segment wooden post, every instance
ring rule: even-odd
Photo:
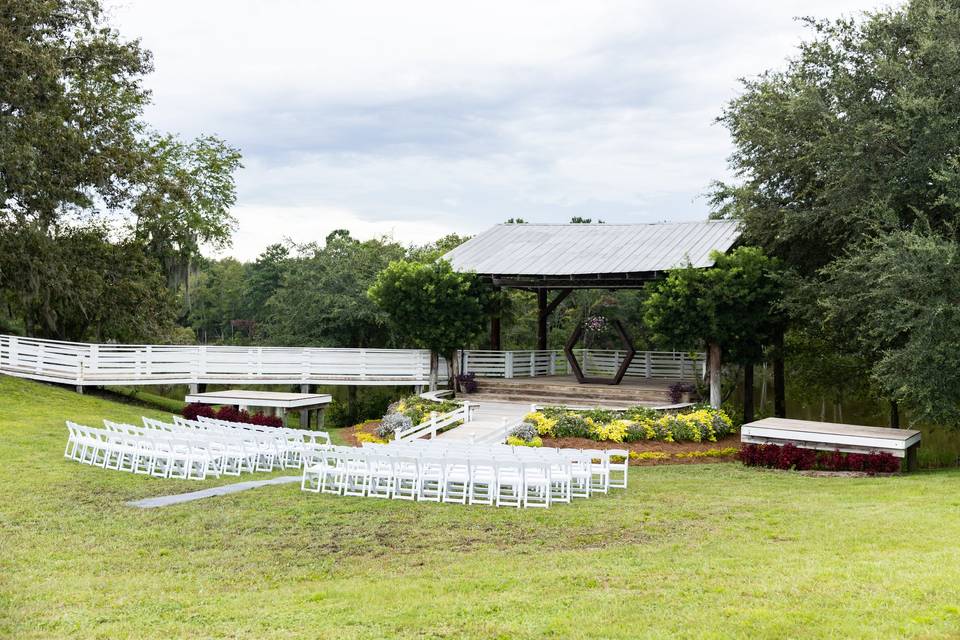
[[[547,350],[547,318],[548,314],[547,307],[547,301],[548,289],[537,289],[537,307],[538,311],[537,318],[537,350]]]
[[[891,400],[890,403],[890,420],[889,420],[891,428],[900,428],[899,409],[898,404],[895,400]]]
[[[744,365],[744,377],[743,418],[745,424],[754,420],[754,366],[752,363]]]
[[[917,458],[919,443],[910,446],[906,451],[902,464],[902,470],[909,472],[916,471],[918,467],[918,458]]]
[[[721,349],[719,344],[713,343],[709,343],[709,369],[710,403],[712,408],[719,409],[722,403],[720,377],[721,365]]]

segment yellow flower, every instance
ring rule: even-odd
[[[554,428],[558,420],[546,417],[542,412],[537,411],[528,414],[524,417],[524,421],[534,425],[537,431],[540,436],[554,436]]]

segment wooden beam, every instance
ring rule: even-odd
[[[573,289],[568,288],[566,289],[561,289],[553,300],[549,302],[546,308],[546,313],[548,317],[553,312],[559,304],[569,296]]]

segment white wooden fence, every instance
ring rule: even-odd
[[[430,357],[426,350],[208,346],[196,345],[123,345],[76,343],[0,335],[0,373],[46,381],[76,385],[138,385],[161,384],[310,384],[333,385],[425,385],[429,383]]]
[[[423,437],[427,435],[432,439],[437,436],[437,432],[458,422],[467,423],[471,422],[473,410],[476,405],[465,401],[461,406],[450,412],[442,414],[431,412],[429,418],[419,425],[415,425],[404,431],[394,431],[395,441],[404,441]]]
[[[468,350],[462,352],[462,371],[473,372],[477,377],[498,378],[514,378],[573,374],[562,350],[532,350],[510,351]],[[692,379],[702,374],[705,358],[705,353],[644,351],[637,351],[626,373],[628,377],[667,379]],[[626,355],[625,351],[611,350],[575,349],[574,353],[586,376],[613,377]]]

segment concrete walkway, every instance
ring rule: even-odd
[[[167,506],[194,501],[210,497],[232,494],[263,486],[287,484],[301,481],[301,476],[283,476],[264,480],[240,482],[186,493],[144,499],[136,501],[127,502],[126,505],[141,508],[153,508]]]
[[[530,411],[530,403],[496,402],[485,401],[477,403],[477,407],[472,410],[472,421],[437,435],[438,439],[482,442],[486,443],[496,440],[497,432],[502,431],[505,419],[509,425],[519,420]]]

